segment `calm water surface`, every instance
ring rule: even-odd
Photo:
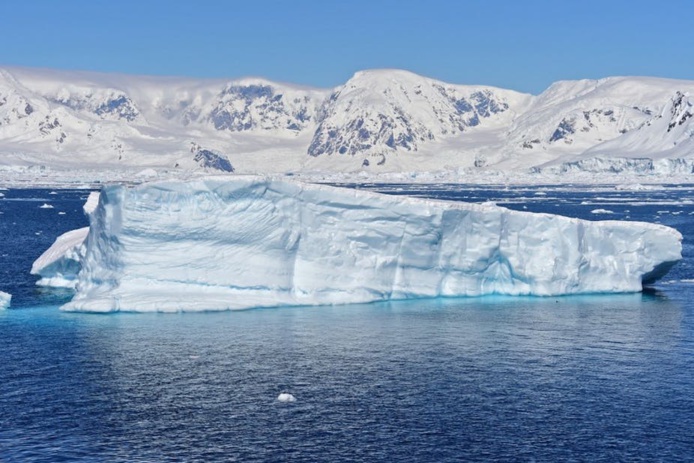
[[[648,192],[568,190],[544,188],[502,190],[443,186],[413,188],[407,193],[473,201],[495,200],[515,209],[556,212],[580,217],[657,221],[677,227],[685,236],[684,260],[663,282],[643,294],[552,298],[484,298],[431,300],[336,307],[287,308],[199,314],[122,314],[104,315],[60,313],[56,306],[70,295],[36,290],[28,271],[32,262],[60,232],[85,225],[80,210],[85,191],[11,190],[0,201],[0,230],[6,238],[1,244],[0,289],[14,293],[13,309],[0,312],[0,462],[336,461],[689,461],[694,454],[694,279],[692,272],[694,191],[680,187]],[[277,403],[276,396],[286,390],[298,398],[294,403]],[[360,186],[404,194],[404,186]],[[54,209],[38,208],[47,201]]]

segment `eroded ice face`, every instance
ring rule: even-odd
[[[471,204],[388,196],[369,192],[255,177],[236,177],[232,179],[210,178],[192,182],[160,182],[129,188],[118,186],[104,188],[99,206],[93,214],[75,297],[64,309],[98,311],[130,310],[139,311],[219,310],[286,305],[337,304],[424,297],[498,295],[552,295],[641,291],[643,283],[660,278],[681,256],[681,234],[670,227],[636,222],[592,222],[552,215],[511,211],[491,204]]]

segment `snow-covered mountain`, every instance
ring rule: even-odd
[[[634,77],[558,82],[537,96],[486,86],[453,85],[399,70],[375,70],[358,72],[342,86],[334,89],[315,89],[251,78],[232,81],[133,76],[18,68],[0,69],[0,166],[47,166],[53,169],[92,168],[99,171],[150,167],[182,170],[215,170],[244,173],[329,172],[420,172],[424,171],[477,172],[495,171],[574,172],[692,172],[694,162],[693,81]]]
[[[377,164],[384,164],[388,155],[398,152],[414,152],[433,142],[452,138],[469,130],[490,123],[485,119],[494,120],[502,118],[503,114],[510,111],[510,106],[520,106],[527,97],[516,92],[485,87],[469,86],[456,86],[421,77],[405,71],[360,71],[344,85],[333,92],[323,106],[321,120],[308,151],[310,156],[337,155],[365,156],[364,166],[370,165],[368,157],[377,157]]]

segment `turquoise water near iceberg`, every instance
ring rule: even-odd
[[[1,245],[0,289],[15,294],[13,309],[0,312],[0,461],[164,462],[179,461],[687,461],[694,453],[694,288],[691,247],[694,195],[690,189],[675,188],[653,191],[467,188],[440,186],[407,190],[374,185],[377,190],[478,201],[492,199],[517,209],[557,212],[581,217],[657,221],[677,227],[685,235],[684,260],[661,282],[643,294],[549,298],[485,298],[429,300],[334,307],[305,307],[194,314],[76,314],[59,312],[56,305],[70,295],[36,290],[28,271],[34,258],[62,231],[84,225],[80,207],[86,194],[78,191],[10,190],[0,201],[0,228],[7,237]],[[298,401],[284,404],[274,399],[283,391],[291,392]],[[38,208],[48,200],[54,209]]]

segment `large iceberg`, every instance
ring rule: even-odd
[[[681,257],[681,234],[674,229],[656,224],[610,221],[592,222],[552,215],[512,211],[492,204],[474,204],[420,199],[259,177],[224,177],[185,182],[155,182],[134,187],[110,186],[103,188],[98,206],[92,215],[74,299],[62,308],[73,311],[162,311],[219,310],[290,305],[338,304],[440,296],[474,296],[493,294],[549,296],[588,293],[634,292],[665,274]]]

